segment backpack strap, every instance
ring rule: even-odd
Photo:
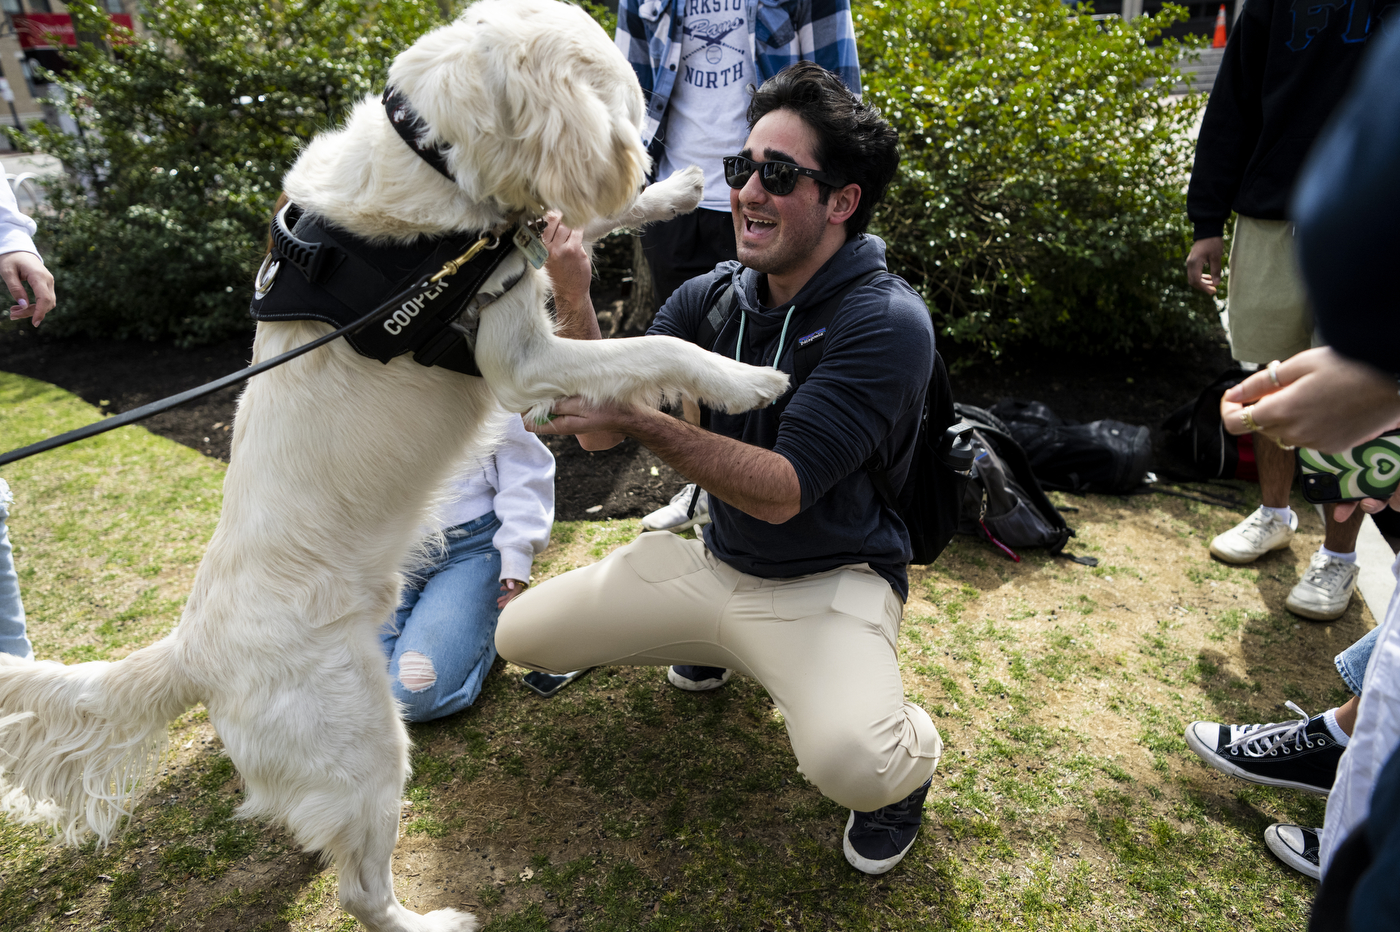
[[[695,343],[711,352],[721,329],[734,312],[738,304],[738,295],[732,277],[717,291],[708,311],[698,327]]]

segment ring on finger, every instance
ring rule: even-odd
[[[1269,362],[1267,368],[1269,377],[1273,385],[1277,388],[1282,388],[1278,373],[1280,363],[1279,359]]]
[[[1262,432],[1260,427],[1255,421],[1253,415],[1254,406],[1251,405],[1241,409],[1239,413],[1243,424],[1247,431],[1252,432]]]

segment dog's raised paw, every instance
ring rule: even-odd
[[[733,380],[709,400],[713,403],[724,408],[729,413],[738,413],[772,404],[786,392],[789,382],[787,374],[773,368],[742,365],[734,367],[739,371],[730,370]]]

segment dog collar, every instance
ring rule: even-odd
[[[428,126],[401,91],[389,86],[384,91],[382,102],[391,124],[403,141],[422,159],[447,179],[456,182],[447,166],[445,147],[441,145],[425,145],[420,138],[428,132]]]

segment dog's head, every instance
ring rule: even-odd
[[[649,159],[639,137],[644,102],[633,71],[607,35],[581,8],[554,0],[480,0],[453,23],[426,34],[397,57],[390,69],[389,84],[402,92],[429,127],[424,143],[448,146],[446,162],[458,182],[477,203],[497,202],[505,211],[541,214],[548,209],[561,211],[565,223],[579,228],[595,218],[614,215],[626,208],[640,188]]]

